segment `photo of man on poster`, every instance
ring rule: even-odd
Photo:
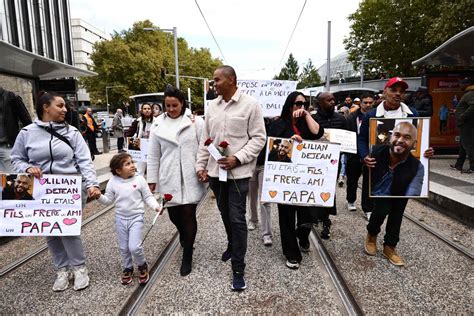
[[[31,194],[33,186],[33,181],[32,176],[24,174],[20,174],[10,180],[4,179],[5,183],[2,193],[2,200],[35,200]]]
[[[288,163],[292,163],[291,158],[292,144],[291,140],[287,139],[284,139],[280,142],[277,141],[279,140],[275,140],[270,148],[274,148],[269,152],[268,158],[268,162],[269,161]]]
[[[403,121],[394,123],[394,127],[389,136],[388,142],[380,142],[379,135],[375,137],[377,141],[376,145],[372,146],[371,156],[378,163],[370,171],[370,182],[371,186],[370,191],[372,197],[418,197],[422,196],[423,183],[425,182],[425,167],[419,159],[420,147],[419,143],[421,138],[419,134],[423,124],[419,127],[415,126],[412,122],[404,120]],[[382,128],[381,131],[386,131]]]

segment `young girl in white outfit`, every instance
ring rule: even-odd
[[[112,179],[108,182],[105,194],[100,196],[98,201],[103,204],[111,204],[115,202],[116,216],[116,229],[119,248],[122,258],[123,273],[121,278],[122,284],[126,285],[132,282],[133,270],[133,259],[137,265],[139,272],[139,284],[146,284],[149,278],[148,267],[145,258],[142,242],[142,234],[144,223],[144,202],[153,209],[160,211],[161,207],[151,192],[145,179],[140,175],[136,174],[137,170],[131,156],[126,153],[121,153],[114,156],[110,162],[110,168],[113,175]]]

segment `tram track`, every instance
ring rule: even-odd
[[[313,226],[310,236],[310,241],[311,241],[323,263],[324,267],[328,273],[330,278],[343,305],[348,315],[365,315],[359,304],[352,293],[344,278],[342,274],[337,267],[336,263],[335,263],[318,234],[317,230]]]
[[[35,249],[22,257],[8,264],[0,270],[0,279],[6,275],[16,269],[43,252],[48,248],[46,243],[45,243]],[[114,205],[111,205],[104,208],[100,211],[89,217],[82,222],[82,227],[84,227],[98,218],[105,214],[110,210],[114,208]]]
[[[172,237],[161,253],[159,254],[157,259],[153,265],[149,270],[150,278],[146,285],[142,286],[138,286],[128,298],[122,306],[118,315],[136,315],[147,297],[149,293],[169,262],[179,245],[179,232],[176,230]],[[200,211],[202,208],[205,201],[210,197],[211,191],[212,190],[208,189],[198,205],[196,211],[196,216],[198,216]]]

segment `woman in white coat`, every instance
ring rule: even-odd
[[[138,122],[136,131],[133,136],[136,139],[149,139],[151,132],[154,120],[153,110],[151,104],[146,103],[141,106],[141,116],[137,120]],[[146,161],[139,161],[135,164],[137,165],[137,171],[140,175],[144,176],[147,169]]]
[[[180,273],[183,277],[191,272],[193,248],[197,230],[196,211],[197,204],[205,193],[205,187],[197,178],[195,170],[196,155],[204,122],[201,118],[185,115],[187,106],[184,92],[174,88],[169,88],[165,93],[165,113],[157,118],[156,126],[150,134],[148,152],[147,167],[147,178],[151,190],[166,194],[172,194],[173,198],[167,205],[170,219],[178,229],[180,236],[180,242],[183,248],[183,257]]]

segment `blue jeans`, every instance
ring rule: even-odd
[[[216,196],[217,204],[219,210],[225,227],[228,243],[228,249],[231,250],[231,260],[233,272],[244,273],[245,267],[245,256],[247,248],[247,236],[248,232],[246,220],[246,201],[249,185],[249,178],[233,180],[229,178],[227,182],[220,182],[218,178],[209,177],[210,186]]]

